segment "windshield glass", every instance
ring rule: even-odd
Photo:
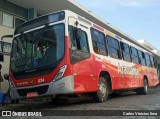
[[[11,69],[13,73],[16,73],[20,71],[25,71],[34,70],[39,68],[50,67],[56,67],[64,55],[64,31],[64,26],[63,24],[59,24],[59,25],[50,26],[46,27],[18,36],[15,39],[14,37],[13,43],[11,57]]]

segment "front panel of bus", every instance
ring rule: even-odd
[[[74,88],[73,79],[69,65],[69,59],[68,38],[66,35],[66,31],[65,29],[66,25],[65,16],[65,12],[57,12],[35,19],[23,24],[16,29],[13,41],[12,48],[11,56],[10,71],[10,86],[11,92],[10,90],[11,98],[13,99],[28,98],[48,95],[59,94],[64,94],[73,93]]]

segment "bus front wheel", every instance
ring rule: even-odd
[[[105,102],[107,100],[109,92],[108,86],[106,80],[102,77],[100,77],[98,83],[98,91],[94,93],[93,94],[93,99],[97,102]]]

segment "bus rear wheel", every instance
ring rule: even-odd
[[[102,77],[100,77],[98,83],[98,91],[94,93],[93,94],[93,98],[96,102],[100,103],[101,102],[105,102],[107,100],[109,92],[108,86],[106,80]]]
[[[138,95],[147,95],[148,93],[148,83],[147,79],[144,79],[144,87],[142,88],[137,89],[136,92]]]

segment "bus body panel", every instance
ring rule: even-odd
[[[75,89],[75,93],[90,92],[92,92],[97,91],[98,87],[97,84],[97,80],[98,82],[96,75],[95,77],[95,72],[96,66],[94,64],[94,58],[92,54],[90,57],[90,58],[79,62],[73,65],[73,73],[75,77],[74,81]]]
[[[52,82],[44,84],[40,84],[36,86],[30,86],[15,88],[10,88],[10,95],[12,100],[20,99],[31,98],[37,98],[37,97],[41,98],[45,97],[49,97],[51,98],[55,96],[53,95],[60,94],[73,94],[74,92],[74,77],[72,74],[71,76],[67,76],[58,81],[54,82]],[[36,93],[36,95],[33,94]]]

